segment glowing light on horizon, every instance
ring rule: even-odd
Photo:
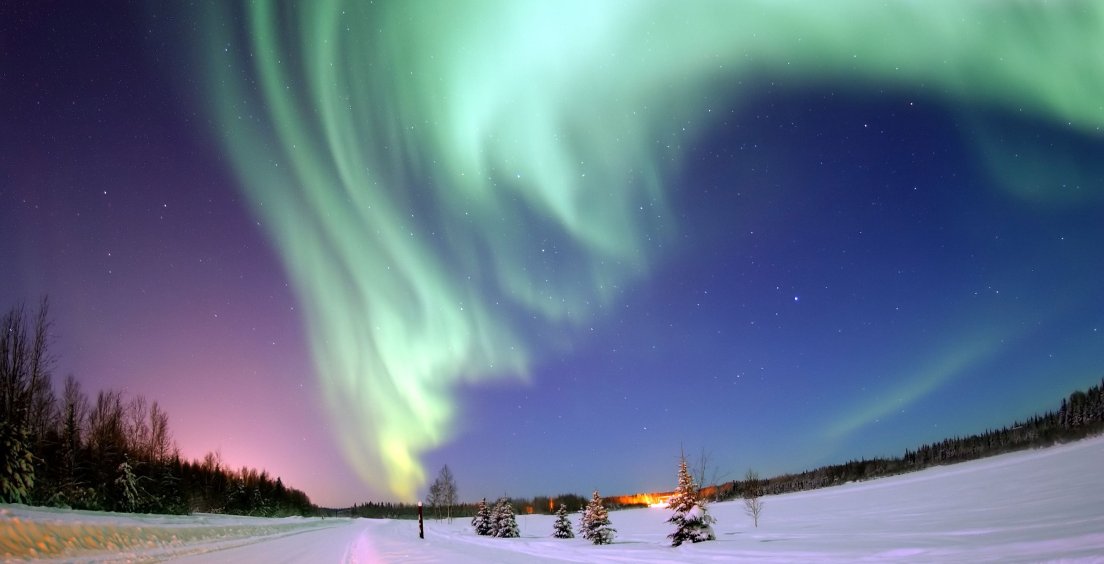
[[[547,347],[571,345],[570,330],[596,316],[617,298],[617,291],[662,258],[662,242],[679,228],[667,204],[667,179],[678,171],[680,141],[716,126],[718,111],[738,104],[740,80],[766,74],[819,83],[839,77],[905,87],[920,85],[932,96],[1024,112],[1098,136],[1104,123],[1104,3],[1094,2],[809,2],[396,2],[381,5],[323,0],[289,5],[255,1],[234,9],[212,1],[196,44],[204,46],[205,82],[217,130],[255,215],[275,243],[302,302],[318,376],[343,450],[368,485],[409,500],[426,477],[419,458],[457,432],[454,390],[461,383],[503,378],[524,380],[529,367]]]

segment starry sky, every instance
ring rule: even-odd
[[[1104,360],[1104,5],[1094,2],[840,2],[381,2],[230,3],[9,2],[0,13],[0,307],[50,299],[57,381],[72,373],[91,391],[111,387],[159,401],[187,458],[218,449],[228,465],[261,467],[330,507],[378,499],[416,499],[444,463],[455,473],[462,498],[672,489],[679,451],[708,454],[719,478],[736,479],[750,466],[767,475],[902,451],[923,442],[980,431],[1051,408],[1068,392],[1100,381]]]

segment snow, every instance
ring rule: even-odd
[[[703,514],[702,510],[700,505],[694,504],[686,514],[686,519],[689,521],[693,521],[700,520]]]
[[[1056,560],[1104,563],[1104,437],[1046,449],[1017,453],[873,481],[787,495],[764,497],[765,506],[758,529],[744,513],[742,501],[711,504],[708,511],[716,518],[716,541],[670,547],[667,540],[669,509],[648,508],[609,512],[612,524],[619,532],[613,544],[600,546],[581,539],[551,539],[555,516],[518,515],[521,538],[507,539],[473,535],[469,519],[425,522],[426,539],[418,539],[417,521],[301,518],[271,519],[211,515],[159,516],[102,513],[0,505],[0,558],[50,558],[89,561],[177,560],[185,562],[406,562],[494,563],[549,562],[772,562],[814,561],[843,562],[913,561],[918,562],[1031,562]]]

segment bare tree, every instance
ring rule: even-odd
[[[55,359],[48,351],[51,324],[48,318],[48,299],[42,298],[34,324],[34,334],[30,352],[30,380],[27,390],[26,405],[29,409],[28,418],[29,427],[36,442],[40,444],[45,438],[49,430],[55,428],[57,419],[56,403],[51,380],[51,370]]]
[[[698,460],[692,469],[691,473],[699,488],[702,492],[711,491],[712,494],[711,499],[715,502],[720,500],[720,491],[719,482],[725,479],[728,474],[722,474],[717,464],[713,462],[712,453],[702,448],[699,455]],[[710,486],[713,490],[709,490]]]
[[[429,487],[425,503],[434,511],[434,517],[438,520],[440,520],[441,516],[440,510],[442,494],[442,486],[439,477]]]
[[[439,520],[440,517],[440,508],[444,506],[446,518],[451,522],[451,507],[457,503],[457,489],[453,475],[447,464],[443,466],[434,482],[430,486],[427,498],[427,504],[433,507]]]
[[[143,396],[137,394],[127,405],[125,411],[125,424],[128,440],[138,461],[147,462],[152,459],[151,452],[150,431],[147,420],[148,416],[147,402]]]
[[[25,420],[25,405],[23,396],[26,385],[26,359],[27,355],[26,334],[23,317],[25,312],[21,307],[9,309],[0,322],[0,422],[8,423],[15,427],[21,427]]]
[[[14,428],[25,429],[35,441],[41,440],[56,424],[55,400],[49,374],[54,360],[48,350],[50,324],[48,320],[48,301],[43,298],[33,324],[30,328],[22,306],[10,309],[0,321],[0,421],[5,421]]]
[[[84,394],[79,383],[73,375],[68,375],[65,381],[61,410],[59,435],[61,439],[62,485],[63,489],[70,490],[78,486],[76,479],[76,469],[78,454],[82,444],[82,436],[85,431],[89,408],[87,398]]]
[[[127,444],[125,422],[125,411],[120,392],[113,390],[107,390],[98,392],[96,402],[92,406],[88,416],[87,443],[90,449],[97,458],[106,456],[114,460],[121,461]]]
[[[78,442],[85,427],[89,409],[87,396],[85,395],[79,382],[71,373],[65,380],[62,402],[63,408],[61,426],[71,426]],[[71,424],[66,422],[71,420]]]
[[[151,453],[153,460],[160,462],[166,461],[173,450],[171,434],[168,428],[168,416],[166,412],[161,409],[158,403],[154,401],[151,406],[149,414],[150,443],[152,452]]]
[[[754,526],[757,527],[758,523],[764,504],[761,498],[761,486],[758,473],[750,468],[745,475],[744,486],[744,499],[745,511],[749,516],[753,518]]]
[[[224,467],[221,453],[221,449],[216,449],[214,452],[208,451],[205,455],[201,466],[209,473],[219,473],[223,471]]]

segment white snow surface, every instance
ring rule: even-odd
[[[419,540],[416,521],[394,520],[290,518],[272,519],[210,515],[160,516],[102,513],[0,505],[0,558],[99,561],[268,562],[416,562],[479,563],[580,562],[1028,562],[1051,561],[1104,562],[1104,437],[1049,448],[1020,452],[888,478],[799,493],[767,497],[759,528],[754,528],[740,501],[711,504],[708,511],[716,518],[717,541],[669,547],[668,509],[647,508],[610,512],[610,518],[618,533],[612,545],[596,546],[582,539],[552,539],[555,516],[522,515],[517,518],[522,538],[508,539],[475,536],[467,518],[448,522],[425,521],[425,540]]]

